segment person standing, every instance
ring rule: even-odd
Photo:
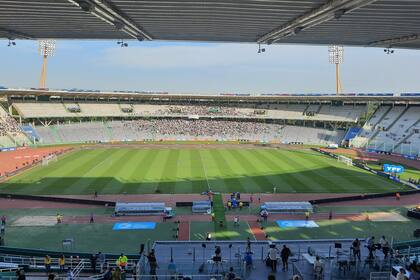
[[[284,271],[288,270],[288,260],[291,254],[291,252],[289,248],[285,245],[284,244],[280,254],[281,256],[283,268],[283,272]]]
[[[46,255],[44,258],[44,263],[47,274],[48,275],[51,269],[51,263],[52,261],[49,255]]]
[[[102,274],[105,270],[105,266],[106,258],[105,253],[104,255],[101,251],[100,253],[99,251],[98,256],[100,267],[100,271]]]
[[[147,256],[147,258],[149,263],[150,271],[150,275],[156,275],[156,270],[158,266],[157,261],[155,254],[155,253],[154,249],[152,249]]]
[[[1,218],[1,223],[2,225],[6,225],[6,221],[7,219],[5,215],[2,215]]]
[[[125,270],[128,262],[128,258],[122,253],[121,254],[117,261],[117,265],[123,270]]]
[[[277,260],[279,252],[278,248],[276,248],[275,244],[271,244],[270,247],[268,255],[269,258],[272,271],[272,272],[276,272],[277,270]]]
[[[382,236],[380,240],[380,244],[384,255],[385,260],[386,259],[388,255],[390,250],[390,246],[388,240],[384,237],[386,236]]]
[[[97,257],[97,255],[96,254],[92,254],[90,258],[91,267],[93,271],[93,273],[96,273]]]
[[[62,255],[59,257],[58,264],[59,262],[60,272],[64,272],[65,268],[65,257],[66,256]]]
[[[373,253],[375,249],[375,237],[373,236],[369,238],[368,237],[367,243],[367,247],[369,251],[369,259],[373,259],[374,258]]]
[[[360,262],[361,259],[361,250],[360,246],[361,246],[360,242],[358,238],[357,238],[352,242],[352,246],[354,257],[355,258],[357,257]]]
[[[399,272],[397,273],[399,274],[397,274],[395,279],[398,280],[405,280],[406,278],[405,272],[404,268],[400,268]]]

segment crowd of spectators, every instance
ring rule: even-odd
[[[7,115],[0,115],[0,136],[6,136],[9,134],[13,134],[21,131],[20,130],[18,123],[11,117]]]
[[[208,106],[203,106],[191,105],[189,106],[170,106],[163,112],[169,115],[195,115],[204,116],[208,115],[229,116],[236,116],[240,115],[240,113],[236,108],[230,107]]]
[[[273,133],[277,133],[282,126],[275,124],[269,124],[254,122],[227,121],[223,120],[181,119],[151,119],[147,120],[140,120],[125,122],[123,126],[133,128],[138,131],[146,132],[152,134],[182,136],[186,136],[201,137],[205,136],[210,137],[240,137],[246,135],[255,135],[259,136],[264,135],[272,135]]]

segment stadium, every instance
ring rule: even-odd
[[[412,1],[298,1],[200,1],[106,1],[82,0],[14,1],[0,0],[0,37],[8,40],[10,48],[21,40],[39,40],[39,53],[43,59],[40,86],[32,88],[0,87],[0,279],[199,279],[203,280],[326,279],[420,279],[420,267],[417,263],[420,249],[420,93],[412,92],[342,92],[339,72],[343,49],[341,45],[383,47],[388,55],[395,48],[418,49],[420,6]],[[47,60],[55,51],[55,42],[50,39],[118,40],[119,47],[128,47],[128,40],[145,41],[159,40],[250,43],[256,43],[260,54],[268,46],[276,43],[329,45],[330,61],[336,69],[336,93],[177,93],[162,91],[113,91],[47,88],[46,83]]]

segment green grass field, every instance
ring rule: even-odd
[[[34,194],[92,194],[95,190],[102,194],[111,194],[172,193],[200,193],[210,188],[214,191],[227,192],[237,191],[247,193],[272,192],[275,185],[278,192],[293,193],[371,193],[403,190],[401,186],[357,168],[348,166],[333,159],[309,150],[261,149],[241,148],[236,148],[170,148],[160,147],[149,149],[128,147],[124,148],[103,148],[79,150],[63,156],[57,162],[53,162],[46,166],[38,166],[0,185],[0,191],[7,193]]]

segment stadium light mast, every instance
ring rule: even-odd
[[[331,64],[335,64],[336,68],[336,93],[337,95],[341,93],[341,89],[340,70],[340,64],[343,63],[343,46],[333,45],[328,47],[329,57],[329,61]]]
[[[57,43],[53,40],[40,40],[39,42],[39,46],[38,50],[39,54],[43,57],[43,62],[41,74],[40,83],[40,88],[46,88],[46,74],[47,62],[47,58],[54,55],[55,48]]]

